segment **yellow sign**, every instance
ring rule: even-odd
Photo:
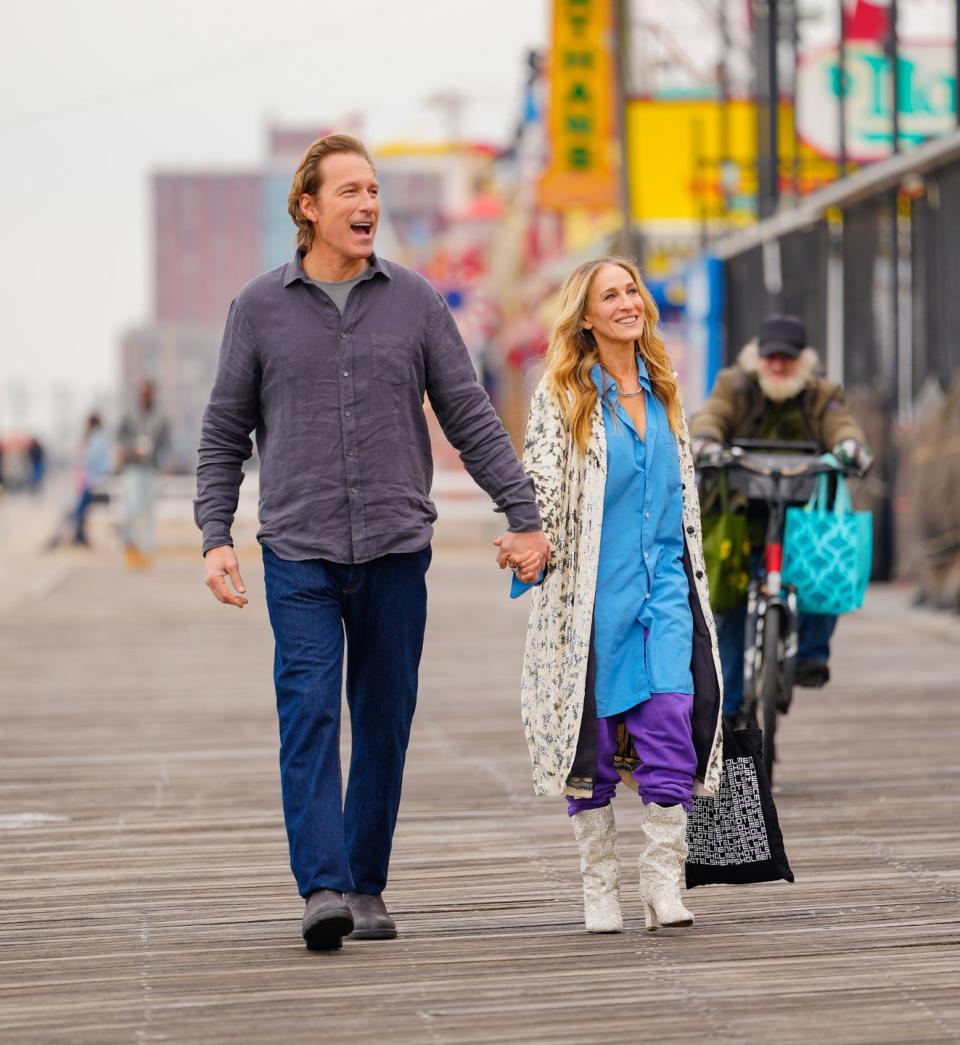
[[[617,185],[615,161],[614,121],[612,0],[553,0],[552,46],[549,63],[549,114],[550,164],[539,183],[538,192],[541,208],[562,210],[575,207],[601,211],[617,204]]]
[[[630,100],[626,109],[630,143],[629,172],[634,221],[654,232],[682,231],[701,222],[718,221],[727,224],[746,224],[755,221],[756,191],[756,109],[749,99],[731,99],[726,108],[726,148],[721,147],[723,113],[719,101],[708,99],[637,99]],[[805,194],[837,178],[836,164],[820,157],[801,142],[798,153],[799,189]],[[788,103],[780,104],[779,138],[781,191],[792,192],[793,113]]]

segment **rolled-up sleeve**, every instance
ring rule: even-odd
[[[261,368],[252,327],[235,300],[230,307],[221,347],[218,367],[210,399],[203,415],[197,473],[197,494],[194,503],[194,518],[202,533],[202,549],[204,554],[213,547],[232,544],[231,528],[236,511],[243,474],[242,465],[251,455],[253,446],[251,436],[260,421],[259,396]]]
[[[478,382],[471,360],[451,314],[440,296],[436,295],[431,308],[427,328],[425,351],[427,393],[445,435],[458,452],[469,474],[507,516],[509,530],[513,532],[539,531],[542,527],[532,482],[521,467],[511,442],[485,391]]]

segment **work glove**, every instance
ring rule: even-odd
[[[833,448],[832,453],[843,467],[855,469],[865,474],[874,462],[874,456],[870,449],[852,437],[841,441]]]
[[[724,445],[718,441],[710,438],[701,437],[692,439],[691,448],[695,463],[702,466],[709,466],[718,463],[726,451]]]

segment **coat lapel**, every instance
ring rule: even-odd
[[[601,401],[598,395],[595,405],[591,423],[591,435],[588,447],[595,457],[602,472],[606,475],[607,465],[607,448]]]

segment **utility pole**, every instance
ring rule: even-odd
[[[767,0],[768,12],[768,53],[769,69],[768,73],[769,91],[769,137],[771,181],[771,212],[775,214],[779,204],[779,70],[778,55],[779,33],[779,0]]]
[[[642,243],[639,232],[633,225],[633,195],[630,185],[630,136],[627,118],[627,101],[631,94],[632,78],[630,18],[632,13],[630,0],[613,0],[613,63],[616,94],[616,120],[621,146],[621,166],[619,170],[619,204],[621,208],[621,230],[617,236],[618,244],[617,249],[624,257],[635,258],[637,262],[642,262]]]
[[[888,14],[889,22],[886,44],[886,50],[891,66],[892,102],[892,150],[894,154],[900,152],[899,115],[899,88],[900,84],[899,69],[898,10],[898,0],[889,0]]]
[[[730,201],[729,169],[730,161],[729,98],[729,75],[727,58],[730,47],[730,37],[727,6],[727,0],[718,0],[717,11],[719,33],[721,48],[718,70],[719,138],[719,164],[722,210],[722,216],[724,220],[728,217]]]
[[[800,148],[798,127],[797,85],[799,66],[800,40],[800,19],[799,8],[800,0],[789,0],[791,57],[792,63],[791,85],[792,109],[791,164],[791,176],[794,205],[798,202],[800,194]]]
[[[838,157],[839,177],[844,178],[847,172],[847,157],[846,142],[847,138],[846,123],[846,98],[847,84],[846,61],[846,19],[845,0],[837,0],[839,17],[838,24],[838,124],[839,130]]]
[[[778,128],[779,83],[777,54],[779,33],[778,0],[753,0],[757,123],[758,210],[760,219],[777,212],[779,200],[779,155]]]
[[[633,211],[629,163],[630,158],[627,113],[627,102],[632,87],[631,64],[632,57],[631,42],[631,0],[614,0],[614,56],[617,121],[620,148],[619,191],[621,218],[621,227],[618,239],[618,249],[623,256],[642,262],[642,244],[639,233],[633,226],[632,215]]]
[[[910,346],[901,346],[900,327],[900,270],[899,191],[895,185],[890,194],[890,229],[891,301],[890,306],[892,347],[893,351],[892,396],[896,416],[901,419],[910,402],[903,402],[900,376],[905,365],[904,354]],[[900,151],[899,88],[898,5],[896,0],[890,0],[888,10],[889,23],[885,49],[891,64],[891,89],[892,95],[891,116],[892,152],[895,156]]]

